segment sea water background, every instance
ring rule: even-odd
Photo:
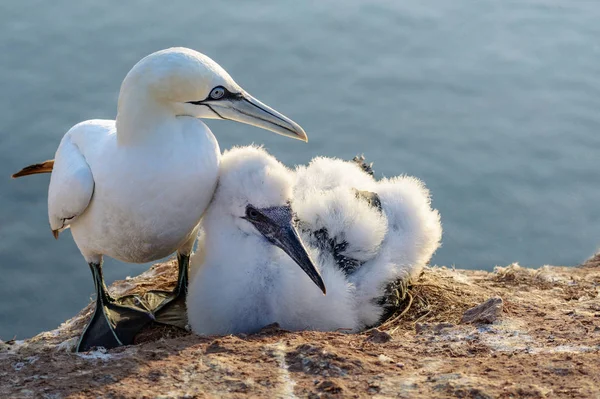
[[[223,150],[237,144],[259,143],[288,165],[308,162],[315,154],[348,158],[363,152],[379,175],[413,174],[424,180],[432,191],[434,206],[440,210],[444,227],[443,247],[436,253],[432,263],[486,269],[516,261],[528,266],[579,263],[595,251],[600,240],[600,2],[539,0],[465,0],[387,1],[377,0],[217,2],[137,0],[92,2],[11,0],[0,2],[0,338],[26,337],[59,324],[85,306],[93,289],[88,269],[67,231],[55,242],[48,227],[46,206],[48,175],[10,181],[9,174],[28,164],[51,158],[62,136],[73,124],[89,118],[114,118],[119,85],[127,72],[142,56],[169,46],[188,46],[215,58],[248,92],[300,123],[311,137],[308,145],[247,126],[228,122],[208,122]],[[109,260],[104,268],[108,281],[140,273],[148,265],[128,265]]]

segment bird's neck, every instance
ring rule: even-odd
[[[116,119],[117,139],[119,145],[127,145],[138,144],[145,141],[168,140],[169,136],[168,132],[177,122],[176,116],[165,106],[145,96],[132,93],[128,95],[121,95],[119,99],[118,110]]]

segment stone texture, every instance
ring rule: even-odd
[[[469,309],[463,313],[461,323],[479,323],[490,324],[496,322],[501,316],[504,304],[502,298],[498,297],[493,297],[481,304]]]

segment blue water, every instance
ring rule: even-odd
[[[95,2],[0,1],[0,338],[26,337],[58,325],[87,303],[93,290],[89,271],[67,231],[55,242],[48,226],[46,210],[48,175],[12,181],[8,175],[30,163],[51,158],[63,134],[78,121],[94,118],[114,118],[119,85],[131,66],[146,54],[171,46],[187,46],[204,52],[221,64],[250,93],[303,125],[311,140],[307,145],[251,127],[228,122],[208,122],[223,148],[254,142],[261,143],[286,164],[304,163],[317,154],[347,158],[362,152],[373,162],[377,173],[388,176],[405,173],[421,177],[430,188],[444,223],[443,244],[432,263],[487,269],[517,261],[524,265],[577,264],[596,251],[600,238],[600,2],[536,0],[503,1],[471,0],[392,1],[218,2],[181,1],[170,4],[159,1]],[[146,266],[108,261],[105,268],[108,281],[140,273]]]

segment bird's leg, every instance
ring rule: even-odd
[[[151,312],[128,306],[119,305],[109,294],[104,282],[101,263],[89,263],[94,280],[96,295],[96,304],[94,312],[88,324],[85,328],[78,343],[76,351],[80,352],[89,350],[93,347],[97,347],[101,346],[108,349],[123,345],[127,345],[132,344],[137,333],[149,322],[153,320],[153,315]]]
[[[178,297],[182,296],[184,300],[187,295],[187,291],[189,282],[189,266],[190,256],[178,253],[178,278],[177,285],[173,293]]]
[[[188,270],[189,266],[190,255],[184,254],[178,251],[178,273],[177,284],[175,288],[172,292],[158,291],[152,291],[147,293],[144,297],[145,301],[153,311],[155,317],[155,321],[162,324],[172,325],[181,328],[185,328],[187,324],[186,302],[189,274]]]

